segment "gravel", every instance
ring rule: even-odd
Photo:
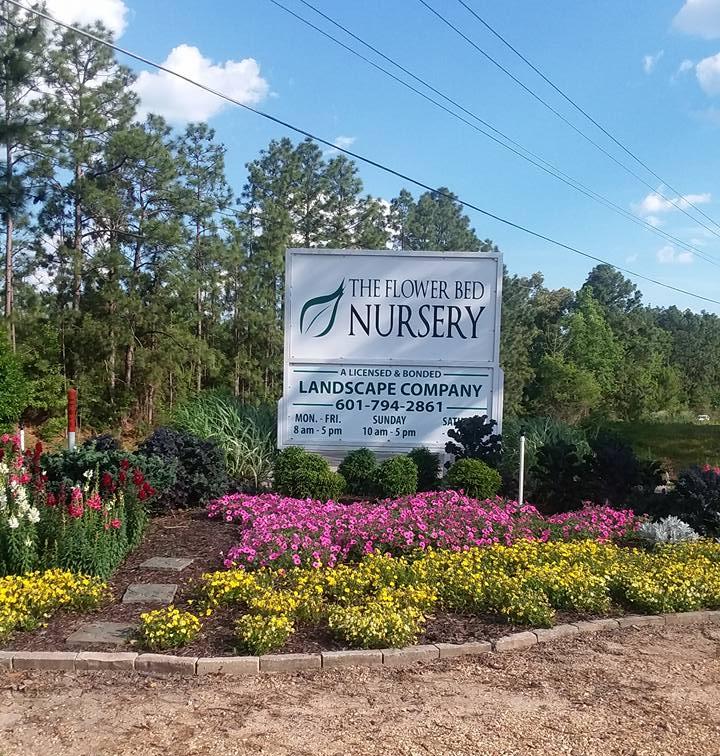
[[[452,756],[459,754],[504,756],[534,754],[653,756],[675,755],[718,756],[720,744],[720,628],[686,627],[628,629],[596,636],[580,636],[514,653],[458,659],[398,670],[378,668],[240,678],[209,677],[164,679],[117,673],[52,673],[0,672],[0,751],[4,756],[62,754],[69,756],[224,754],[363,756],[386,754]]]

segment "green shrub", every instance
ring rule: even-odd
[[[10,430],[16,426],[31,397],[31,386],[23,372],[21,364],[13,352],[4,334],[0,334],[0,431]]]
[[[473,459],[460,459],[453,463],[449,469],[446,478],[447,484],[452,488],[461,489],[469,496],[480,499],[491,498],[497,494],[501,485],[501,478],[500,473],[481,460]]]
[[[454,426],[448,430],[447,434],[451,440],[446,443],[445,449],[446,453],[454,455],[455,459],[467,458],[483,460],[491,465],[496,465],[500,462],[502,437],[492,432],[498,424],[486,415],[476,415],[456,420]]]
[[[187,432],[162,427],[155,430],[137,449],[138,456],[159,457],[167,464],[176,466],[176,478],[174,484],[154,501],[154,506],[158,509],[173,509],[196,506],[223,495],[228,489],[227,467],[224,454],[213,440],[202,440]]]
[[[327,500],[336,499],[344,492],[346,483],[342,475],[333,472],[325,459],[318,454],[308,452],[300,447],[289,447],[278,454],[275,465],[274,488],[279,492],[295,498],[310,498]]]
[[[48,442],[58,440],[63,437],[67,426],[67,420],[63,417],[51,417],[36,429],[37,436],[43,441]]]
[[[370,449],[362,448],[348,453],[338,467],[338,471],[346,480],[348,493],[359,496],[369,495],[373,492],[374,478],[378,465],[375,455]]]
[[[294,498],[308,498],[326,501],[337,500],[344,492],[347,485],[343,476],[329,469],[321,471],[305,468],[299,468],[290,474],[286,487],[281,492]]]
[[[256,489],[269,479],[276,451],[276,413],[270,405],[246,405],[235,397],[221,392],[209,391],[201,393],[179,407],[173,415],[173,426],[188,431],[199,438],[213,440],[224,452],[229,476],[239,483],[244,483]]]
[[[418,487],[418,469],[414,461],[408,455],[398,455],[384,461],[377,469],[375,476],[375,487],[379,496],[384,497],[392,497],[412,494],[416,492]]]
[[[416,465],[418,470],[418,491],[430,491],[434,490],[438,487],[440,470],[440,459],[438,454],[434,454],[428,448],[420,447],[411,451],[408,455]]]

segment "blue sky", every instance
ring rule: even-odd
[[[619,265],[709,297],[720,299],[720,269],[608,210],[514,156],[347,53],[266,0],[232,2],[228,0],[96,0],[92,5],[71,0],[51,0],[47,6],[64,20],[87,21],[89,13],[101,17],[120,33],[119,44],[158,61],[163,61],[286,120],[332,140],[345,136],[353,149],[434,186],[445,185],[470,202]],[[545,2],[467,0],[471,6],[679,192],[720,223],[720,0],[549,0]],[[385,2],[378,0],[312,0],[314,4],[529,149],[619,205],[720,260],[720,238],[678,211],[594,148],[503,75],[416,0]],[[272,139],[287,135],[283,129],[238,108],[222,106],[190,89],[144,73],[138,85],[146,108],[162,112],[180,126],[185,118],[206,117],[228,147],[227,172],[236,192],[242,188],[246,164]],[[481,236],[492,238],[501,248],[511,273],[544,272],[548,286],[580,286],[592,263],[470,211],[473,224]],[[427,0],[483,47],[664,196],[679,197],[631,160],[558,97],[455,0]],[[720,311],[719,307],[639,281],[648,303]],[[360,168],[366,191],[390,199],[402,188],[403,182],[367,166]],[[281,0],[287,6],[338,34],[297,0]]]

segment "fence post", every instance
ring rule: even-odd
[[[524,502],[524,488],[525,466],[525,437],[523,434],[520,438],[520,454],[519,477],[519,489],[518,500],[521,506]]]
[[[20,446],[21,452],[25,452],[25,434],[24,421],[20,419],[19,426]]]
[[[68,450],[72,451],[76,445],[76,430],[77,408],[77,390],[74,388],[69,388],[67,396],[67,407],[68,429]]]

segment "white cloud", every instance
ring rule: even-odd
[[[706,58],[700,61],[696,66],[696,75],[701,88],[709,95],[715,95],[720,94],[720,53]]]
[[[684,59],[680,64],[677,71],[677,75],[683,74],[691,70],[694,66],[693,60],[688,59]]]
[[[638,259],[638,254],[635,254],[628,256],[625,258],[625,262],[628,263],[633,263],[637,261]]]
[[[657,64],[664,54],[664,50],[660,50],[660,51],[653,55],[645,55],[643,58],[643,69],[646,74],[651,74],[655,68]]]
[[[128,8],[122,0],[82,0],[46,0],[46,6],[49,14],[66,23],[88,25],[100,20],[111,32],[118,39],[123,33],[127,25]]]
[[[250,105],[258,103],[268,95],[269,85],[261,75],[259,64],[252,57],[237,61],[229,60],[218,65],[202,55],[197,47],[184,44],[174,48],[162,64],[168,68],[230,96],[242,103]],[[148,112],[156,113],[175,123],[208,120],[230,105],[218,97],[163,71],[155,72],[142,71],[133,86],[141,100],[139,115],[142,119]]]
[[[675,264],[682,265],[691,264],[693,261],[693,253],[688,251],[679,252],[671,245],[666,245],[658,250],[656,254],[657,261],[661,264]]]
[[[348,136],[339,136],[334,140],[334,144],[338,147],[347,149],[351,147],[356,141],[356,137]]]
[[[673,19],[673,24],[675,28],[685,33],[709,39],[720,38],[720,0],[686,0],[682,8]]]
[[[649,194],[640,202],[632,206],[634,211],[644,216],[648,222],[654,225],[660,225],[658,215],[674,211],[680,209],[687,209],[690,205],[707,204],[711,202],[712,198],[711,193],[694,194],[689,194],[676,197],[666,197],[666,195],[662,195],[657,191]]]

